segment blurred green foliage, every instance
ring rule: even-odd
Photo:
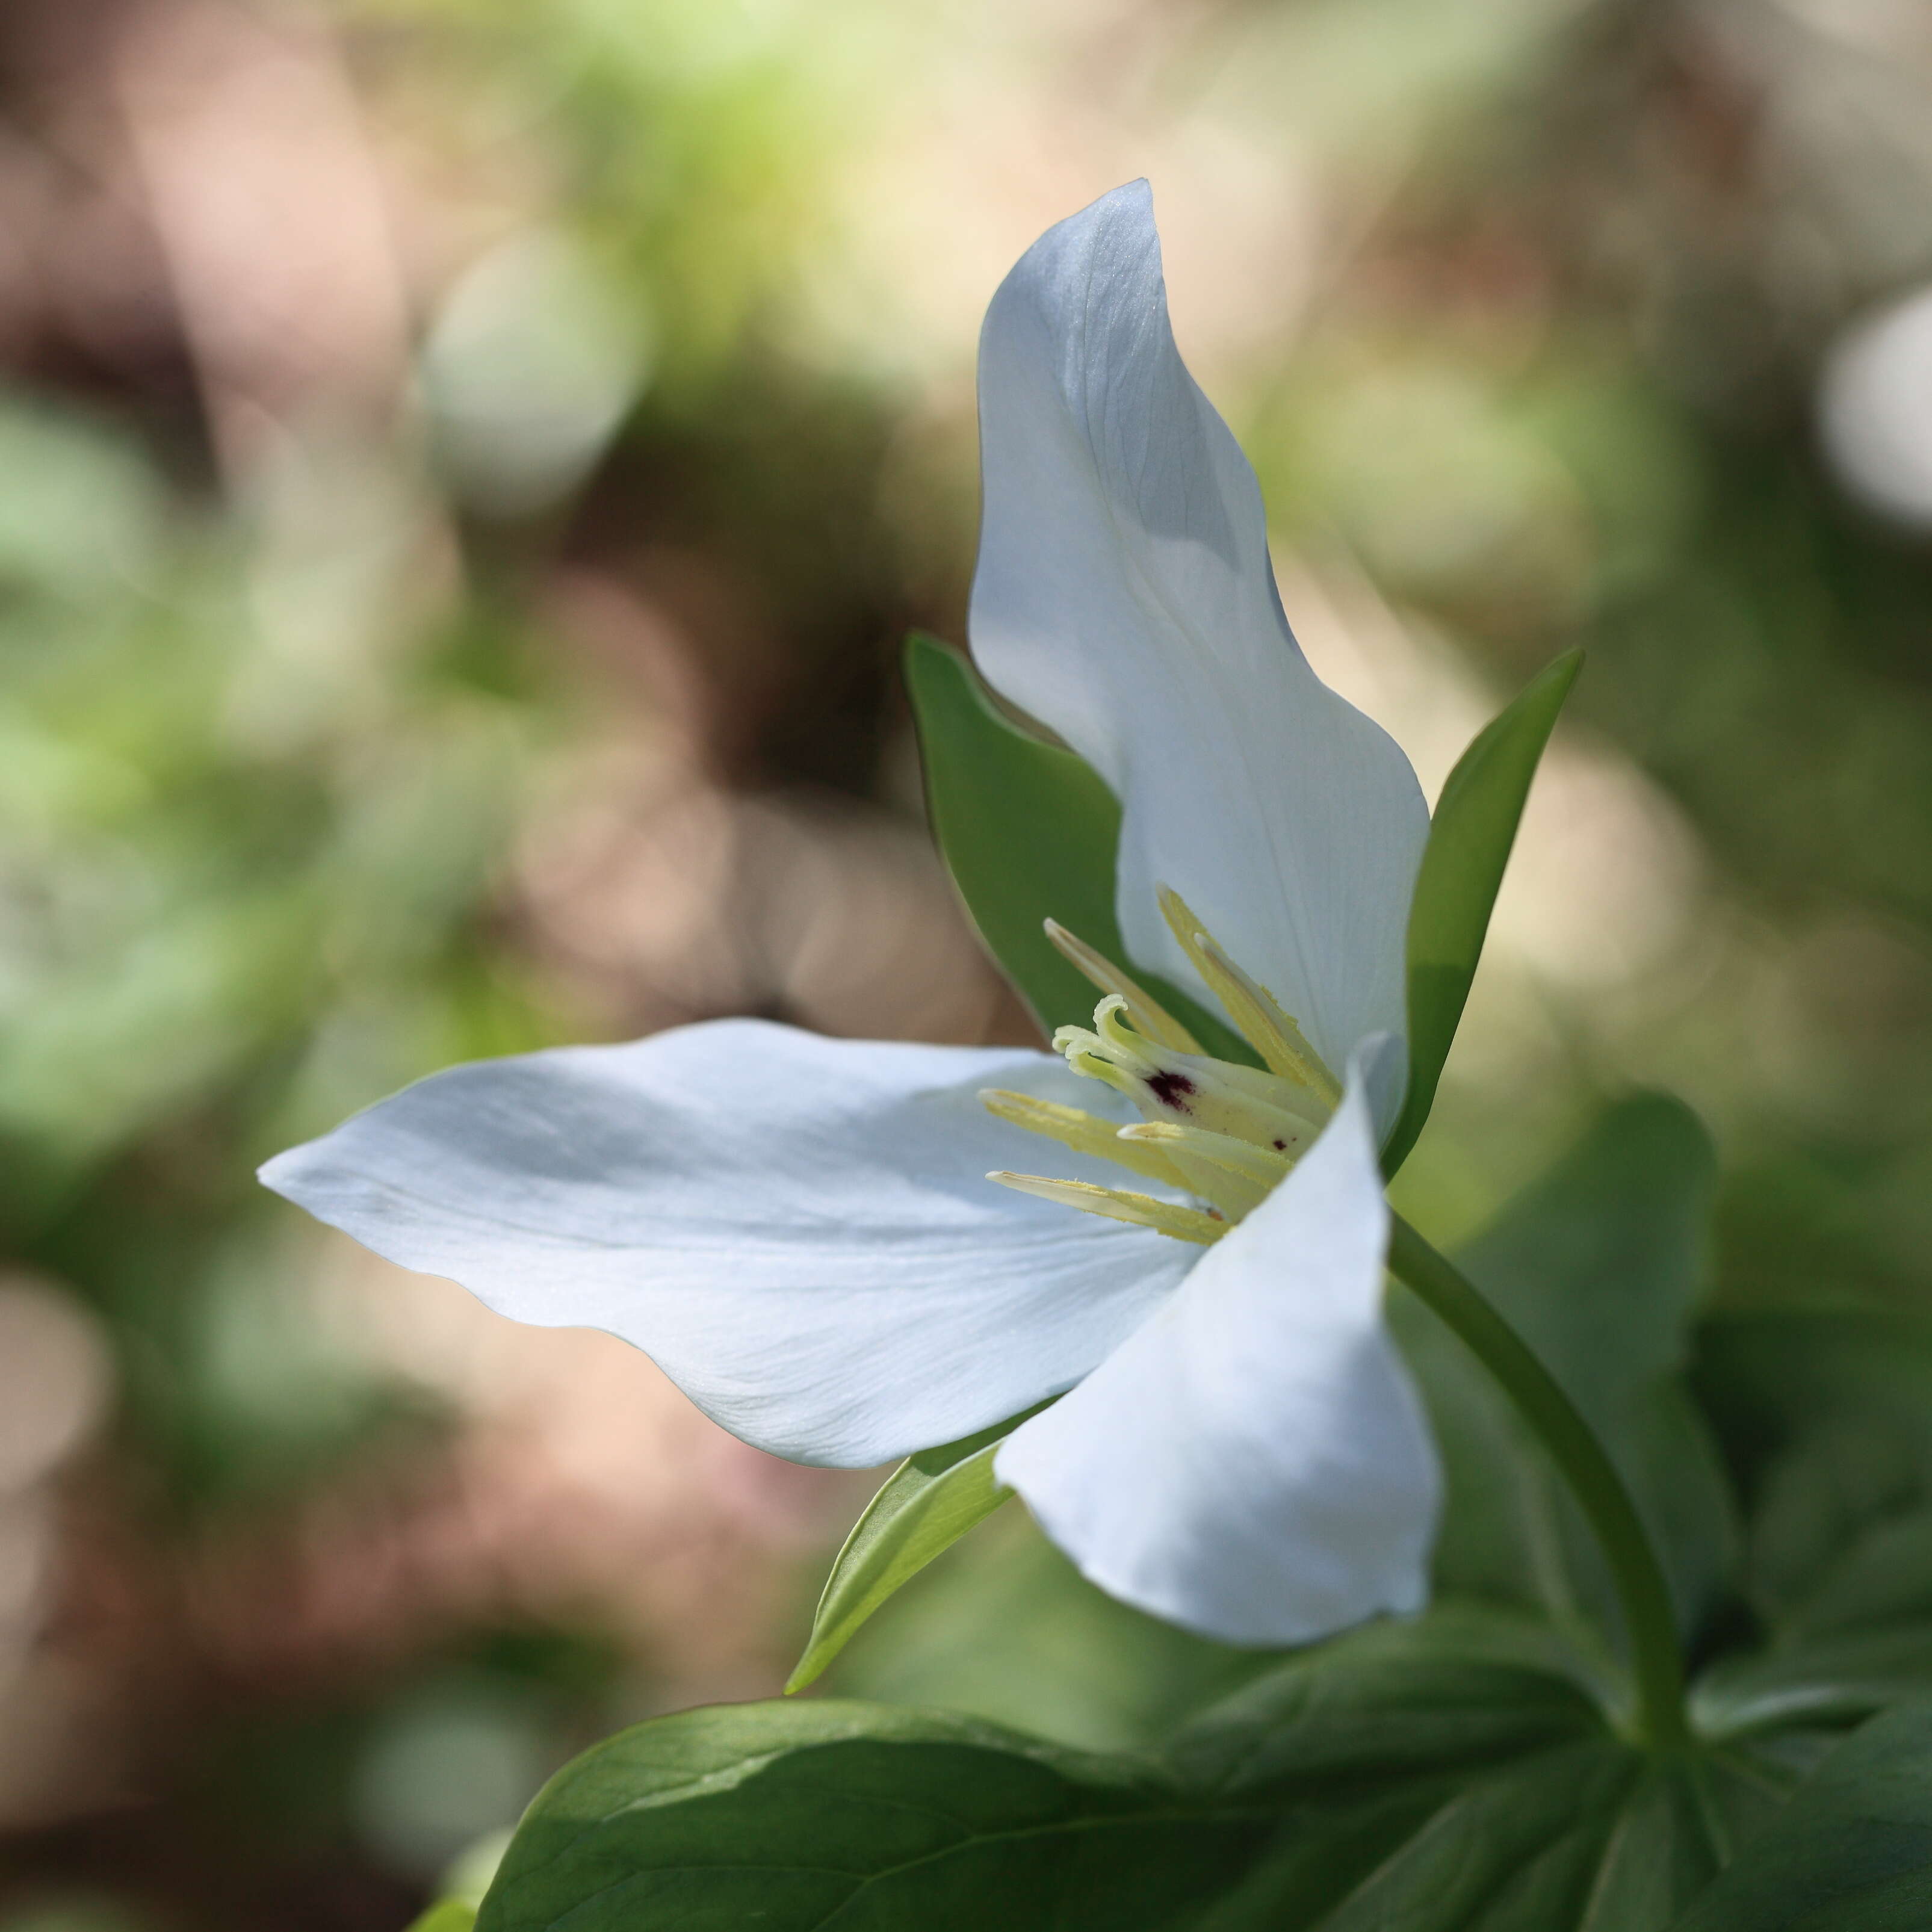
[[[251,686],[274,680],[238,577],[237,538],[206,513],[174,505],[135,442],[81,416],[14,400],[0,418],[0,440],[32,484],[20,499],[0,621],[0,718],[8,794],[0,883],[8,911],[0,988],[0,1199],[15,1253],[90,1292],[124,1351],[135,1430],[190,1488],[262,1477],[278,1445],[350,1440],[368,1414],[299,1338],[303,1318],[276,1286],[287,1249],[250,1190],[248,1156],[302,1122],[320,1120],[447,1060],[535,1042],[541,1034],[515,970],[474,943],[490,865],[510,827],[528,714],[478,676],[473,620],[302,720],[297,740],[260,716]]]

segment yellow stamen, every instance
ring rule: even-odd
[[[1171,887],[1161,886],[1158,894],[1160,908],[1178,944],[1271,1072],[1309,1091],[1330,1109],[1340,1101],[1342,1087],[1304,1035],[1296,1020],[1282,1009],[1270,992],[1235,965],[1184,901]]]
[[[1054,947],[1102,994],[1121,997],[1129,1019],[1136,1031],[1150,1041],[1196,1055],[1204,1051],[1186,1028],[1124,970],[1050,917],[1043,922],[1046,934]]]
[[[988,1089],[979,1093],[980,1101],[994,1117],[1056,1141],[1077,1152],[1120,1163],[1153,1180],[1185,1190],[1190,1186],[1186,1179],[1165,1153],[1155,1147],[1122,1148],[1118,1123],[1084,1111],[1011,1090]]]
[[[1227,1165],[1196,1156],[1192,1151],[1178,1147],[1173,1151],[1174,1164],[1181,1173],[1188,1192],[1231,1222],[1239,1222],[1261,1204],[1270,1188]]]
[[[1140,1193],[1100,1187],[1088,1184],[1000,1171],[988,1173],[988,1180],[1052,1202],[1132,1225],[1148,1228],[1172,1238],[1200,1245],[1211,1245],[1228,1231],[1228,1222],[1216,1216]]]
[[[1278,1152],[1235,1137],[1186,1125],[1163,1122],[1144,1122],[1120,1128],[1116,1138],[1132,1146],[1160,1148],[1179,1157],[1207,1162],[1250,1180],[1268,1191],[1285,1178],[1306,1142],[1294,1143],[1286,1152]]]
[[[1238,1222],[1254,1210],[1287,1174],[1292,1161],[1285,1154],[1237,1136],[1180,1123],[1156,1121],[1122,1130],[1119,1138],[1126,1145],[1156,1146],[1170,1156],[1191,1192],[1206,1200],[1230,1220]],[[1299,1150],[1304,1137],[1297,1133],[1290,1144]]]

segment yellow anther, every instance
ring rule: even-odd
[[[1122,1146],[1118,1123],[1082,1110],[1010,1090],[982,1090],[980,1101],[995,1117],[1055,1141],[1078,1153],[1117,1162],[1151,1180],[1186,1190],[1190,1184],[1162,1149],[1152,1146]]]
[[[1270,1190],[1269,1186],[1228,1165],[1196,1156],[1192,1150],[1178,1144],[1172,1150],[1172,1162],[1181,1174],[1187,1192],[1231,1222],[1238,1222],[1258,1206]]]
[[[1284,1178],[1307,1138],[1298,1132],[1268,1145],[1199,1126],[1156,1120],[1122,1129],[1118,1138],[1126,1146],[1159,1149],[1170,1157],[1191,1192],[1209,1202],[1229,1219],[1238,1221],[1252,1211]]]
[[[1102,994],[1120,996],[1134,1030],[1150,1042],[1198,1055],[1204,1050],[1186,1027],[1120,968],[1050,917],[1043,922],[1046,935],[1055,948]]]
[[[1116,1138],[1132,1148],[1158,1149],[1175,1157],[1210,1164],[1244,1178],[1270,1190],[1282,1179],[1306,1144],[1306,1138],[1280,1152],[1232,1136],[1193,1126],[1164,1122],[1144,1122],[1120,1129]]]
[[[1135,1192],[1103,1188],[1088,1184],[1000,1171],[988,1173],[986,1179],[1038,1198],[1110,1219],[1150,1228],[1172,1238],[1200,1245],[1211,1245],[1228,1231],[1228,1222],[1215,1216]]]
[[[1342,1089],[1304,1034],[1295,1019],[1282,1009],[1270,992],[1235,964],[1178,893],[1163,886],[1157,893],[1160,910],[1180,946],[1272,1072],[1309,1092],[1327,1112],[1339,1102]]]
[[[1200,934],[1202,958],[1212,970],[1208,982],[1272,1070],[1285,1078],[1307,1088],[1328,1110],[1339,1104],[1343,1088],[1294,1019],[1281,1008],[1270,992],[1240,970],[1210,934]],[[1250,1012],[1253,1018],[1241,1023]]]

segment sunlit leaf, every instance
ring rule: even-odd
[[[1405,1106],[1384,1152],[1384,1169],[1392,1174],[1409,1153],[1428,1118],[1478,963],[1493,908],[1532,782],[1559,711],[1581,665],[1582,653],[1572,650],[1546,668],[1474,740],[1451,772],[1438,799],[1418,875],[1407,934],[1407,1005],[1410,1080]]]

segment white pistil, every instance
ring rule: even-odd
[[[1054,1049],[1064,1055],[1074,1071],[1105,1082],[1136,1101],[1163,1071],[1161,1060],[1146,1050],[1151,1045],[1124,1022],[1129,1004],[1125,996],[1117,993],[1106,995],[1094,1009],[1093,1030],[1070,1025],[1058,1028],[1052,1039]]]

